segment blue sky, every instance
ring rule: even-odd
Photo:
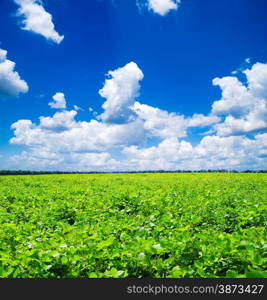
[[[0,168],[91,170],[165,169],[232,168],[242,169],[267,167],[266,159],[267,151],[266,122],[267,77],[266,73],[267,51],[267,4],[265,0],[224,0],[220,1],[204,0],[162,0],[177,6],[161,15],[156,9],[157,0],[94,0],[90,1],[50,0],[39,1],[31,0],[0,0],[0,17],[2,25],[0,29],[0,49],[7,51],[3,62],[9,60],[16,63],[13,72],[18,72],[20,79],[27,83],[28,90],[7,90],[7,74],[0,71]],[[46,34],[37,32],[33,24],[26,30],[22,30],[25,14],[18,17],[18,8],[27,9],[29,5],[38,6],[51,15],[54,26],[53,34],[57,33],[54,40]],[[52,108],[48,104],[56,93],[63,93],[66,107],[59,109]],[[22,129],[20,122],[16,134],[10,126],[20,120],[30,120],[35,125]],[[213,78],[226,78],[230,76],[244,85],[237,91],[233,81],[222,80],[215,86]],[[98,92],[110,83],[118,88],[116,96],[107,86],[104,98]],[[49,128],[38,122],[41,116],[51,118]],[[105,82],[107,72],[121,70],[110,78],[111,82]],[[107,114],[124,114],[117,118],[103,117],[105,110]],[[80,139],[71,136],[73,129],[81,133]],[[52,143],[56,140],[63,143],[59,149]],[[92,140],[94,134],[101,136],[100,141]],[[136,100],[140,105],[137,111],[136,105],[128,111]],[[53,117],[55,113],[62,114],[59,121]],[[102,107],[104,102],[108,102],[109,110]],[[244,70],[250,70],[250,76],[243,74]],[[95,145],[79,147],[80,143]],[[203,115],[202,121],[193,114]],[[73,105],[82,109],[75,112]],[[66,115],[73,110],[77,115]],[[255,85],[261,86],[261,91],[256,90]],[[220,156],[215,145],[222,150]],[[125,100],[124,91],[130,95]],[[221,101],[218,105],[214,108],[215,101]],[[244,107],[249,96],[250,102]],[[187,125],[196,122],[197,126]],[[98,123],[92,125],[92,120]],[[248,157],[253,152],[254,156]]]

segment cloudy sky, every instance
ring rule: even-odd
[[[89,0],[0,0],[0,169],[99,171],[202,169],[267,169],[267,0]]]

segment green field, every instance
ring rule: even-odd
[[[188,174],[123,174],[67,175],[13,176],[0,176],[0,277],[127,277],[267,277],[267,240],[266,236],[267,214],[267,174],[256,174],[190,173]]]

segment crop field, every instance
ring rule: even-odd
[[[179,173],[181,174],[90,174],[68,175],[10,176],[0,176],[0,277],[24,278],[101,277],[154,277],[159,278],[172,277],[176,278],[223,277],[267,277],[267,237],[266,233],[267,217],[267,174]]]

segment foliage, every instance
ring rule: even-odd
[[[67,277],[199,277],[267,277],[266,266],[267,260],[266,219],[267,174],[204,174],[190,173],[188,174],[96,174],[17,176],[0,176],[0,277],[38,278]]]

